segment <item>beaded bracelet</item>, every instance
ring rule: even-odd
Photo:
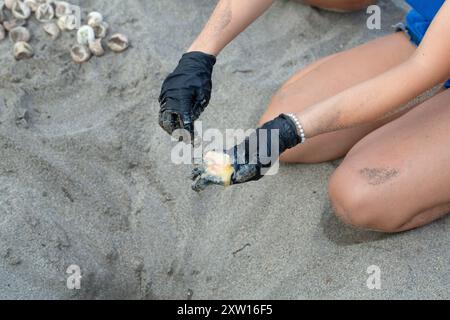
[[[295,114],[291,113],[287,114],[293,121],[296,125],[297,129],[297,133],[300,138],[301,138],[301,142],[299,143],[304,144],[306,141],[306,137],[303,126]]]

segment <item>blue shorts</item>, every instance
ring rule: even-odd
[[[405,31],[410,38],[411,42],[413,42],[418,47],[427,31],[429,26],[445,0],[406,0],[407,3],[411,5],[413,9],[407,14],[406,19],[406,26],[399,26],[399,28]],[[444,85],[446,88],[450,88],[450,78]]]

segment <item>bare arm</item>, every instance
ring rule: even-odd
[[[312,137],[321,134],[372,122],[384,117],[388,113],[396,109],[427,90],[444,81],[450,76],[450,32],[450,2],[446,1],[443,5],[428,31],[420,46],[412,57],[400,65],[372,79],[351,88],[331,98],[304,110],[297,114],[304,127],[307,137]]]
[[[194,135],[194,124],[208,105],[211,97],[213,68],[216,62],[216,57],[224,47],[271,6],[274,0],[220,0],[208,22],[201,33],[188,50],[182,57],[174,71],[164,80],[159,98],[160,110],[158,117],[159,124],[167,133],[171,134],[178,129],[185,129],[191,134],[191,142]]]
[[[269,8],[272,4],[274,0],[220,0],[212,15],[201,33],[188,50],[188,52],[195,51],[199,51],[217,56],[223,48]]]

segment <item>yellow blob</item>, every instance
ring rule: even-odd
[[[204,159],[206,166],[206,172],[211,175],[218,177],[222,180],[225,186],[229,186],[231,183],[231,177],[234,172],[234,168],[233,168],[230,156],[226,154],[212,151],[210,151],[205,155]]]

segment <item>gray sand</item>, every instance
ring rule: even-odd
[[[114,29],[130,36],[133,47],[122,55],[109,54],[78,67],[72,63],[66,49],[74,41],[72,33],[53,43],[39,30],[33,29],[36,58],[17,63],[11,58],[9,40],[0,44],[0,298],[98,298],[186,299],[227,298],[450,298],[449,218],[412,232],[391,236],[354,230],[341,224],[332,214],[326,195],[327,179],[336,167],[332,164],[283,166],[279,174],[259,182],[227,189],[213,188],[199,195],[190,191],[190,166],[175,166],[170,161],[171,140],[156,124],[159,106],[156,100],[164,77],[173,69],[182,52],[199,32],[216,2],[205,0],[148,0],[79,1],[87,11],[93,9],[103,12]],[[213,100],[203,117],[205,127],[230,128],[253,128],[276,89],[295,71],[318,58],[390,32],[390,26],[402,19],[404,11],[392,2],[383,1],[383,27],[381,31],[366,30],[364,13],[342,15],[315,10],[290,1],[278,1],[276,5],[224,51],[215,67]],[[80,291],[66,289],[66,268],[73,264],[80,265],[83,275]],[[368,290],[366,268],[377,264],[382,270],[382,290]]]

